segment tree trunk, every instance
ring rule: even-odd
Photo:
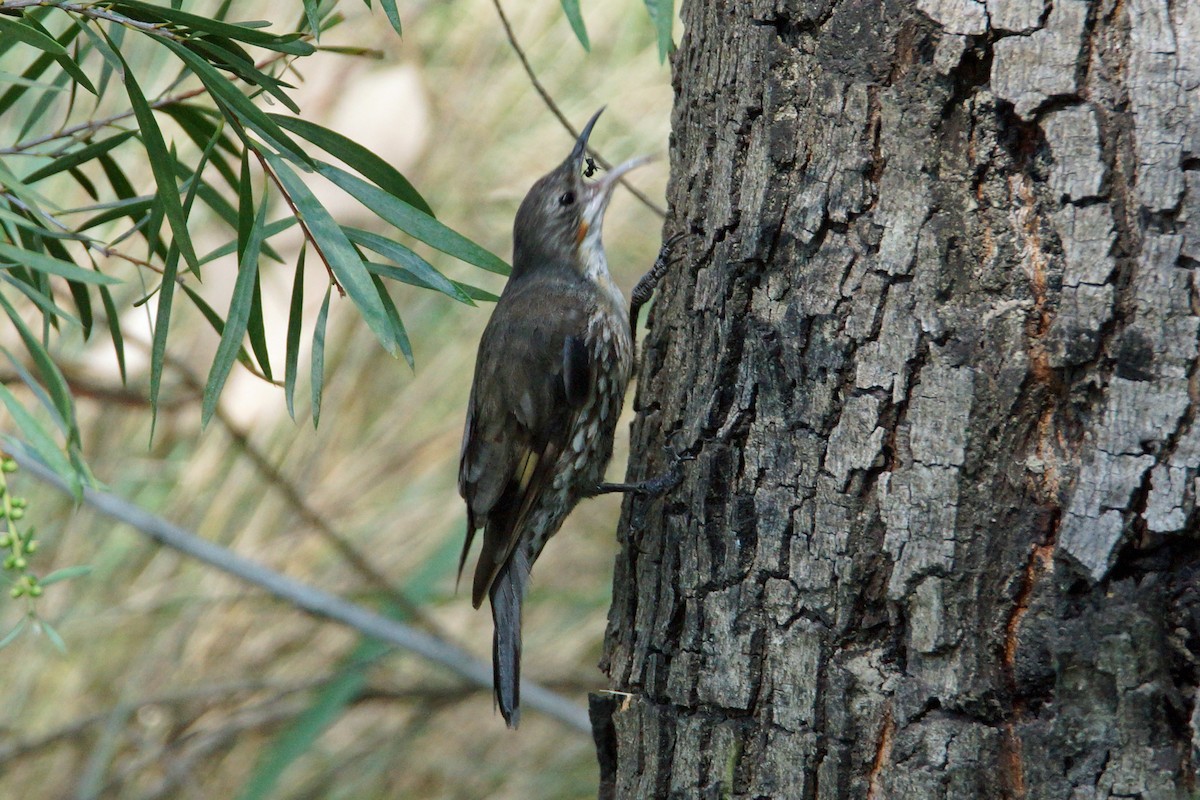
[[[691,230],[686,259],[670,273],[652,319],[638,390],[634,479],[662,468],[666,443],[693,454],[683,485],[664,500],[627,500],[604,665],[621,697],[594,705],[605,789],[619,797],[930,798],[1176,798],[1195,792],[1200,601],[1198,316],[1200,303],[1200,0],[757,0],[743,4],[694,0],[682,8],[685,30],[676,58],[669,232]]]

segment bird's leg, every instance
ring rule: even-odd
[[[661,497],[679,485],[682,480],[681,464],[687,461],[694,460],[695,456],[687,454],[677,454],[673,463],[668,470],[652,478],[630,483],[611,483],[603,482],[596,485],[586,496],[590,497],[610,493],[634,493],[643,495],[653,498]]]
[[[649,300],[658,284],[672,262],[671,257],[674,246],[689,234],[682,232],[674,235],[664,242],[652,267],[638,282],[632,290],[629,317],[633,344],[636,345],[636,336],[638,316],[641,307]]]

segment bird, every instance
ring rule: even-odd
[[[495,701],[508,727],[517,728],[520,716],[521,610],[532,567],[546,544],[581,499],[609,491],[661,491],[663,485],[602,483],[634,358],[634,335],[630,323],[668,265],[670,239],[653,268],[634,290],[635,307],[627,311],[623,295],[610,274],[602,241],[603,218],[619,177],[651,160],[646,155],[624,162],[594,181],[586,181],[597,169],[591,159],[585,160],[588,140],[603,107],[589,119],[564,161],[533,184],[520,206],[514,222],[512,271],[480,340],[464,428],[459,469],[459,490],[467,506],[467,531],[459,566],[460,580],[475,534],[482,528],[483,539],[472,583],[472,605],[478,609],[487,595],[493,616],[493,676]]]

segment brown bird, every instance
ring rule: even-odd
[[[614,431],[633,364],[634,339],[623,296],[609,273],[601,238],[604,215],[618,178],[650,158],[628,160],[594,182],[584,182],[586,142],[602,109],[590,119],[565,161],[535,183],[519,207],[514,226],[513,270],[480,341],[462,445],[458,488],[467,505],[467,533],[459,568],[460,577],[476,530],[484,528],[483,544],[473,579],[472,602],[477,609],[488,594],[494,621],[493,659],[495,699],[508,726],[518,725],[522,600],[533,563],[580,499],[608,491],[661,491],[665,484],[601,484],[612,451]],[[634,315],[668,265],[666,245],[657,263],[635,290]]]

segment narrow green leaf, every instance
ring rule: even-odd
[[[227,79],[203,58],[177,42],[164,39],[163,44],[177,54],[200,79],[213,97],[227,111],[277,149],[300,163],[308,164],[309,160],[302,149],[271,119]]]
[[[14,307],[0,293],[0,304],[16,328],[40,375],[53,403],[53,407],[66,427],[65,432],[68,442],[77,443],[79,438],[72,397],[65,379],[52,358],[40,341],[26,325]]]
[[[227,23],[211,18],[136,0],[120,0],[111,3],[112,9],[126,13],[138,20],[150,22],[174,22],[190,29],[233,39],[280,52],[301,56],[310,55],[314,50],[313,46],[301,39],[299,34],[293,33],[279,35],[260,30],[259,25],[245,22],[238,24]]]
[[[17,428],[35,455],[60,478],[69,485],[74,496],[78,499],[83,495],[79,477],[64,454],[38,420],[30,414],[4,385],[0,382],[0,398],[15,422]],[[20,444],[20,440],[14,440],[6,436],[7,442]]]
[[[268,240],[273,237],[297,224],[298,220],[294,217],[288,216],[270,223],[264,227],[264,240]],[[238,240],[234,239],[206,254],[200,258],[200,265],[209,263],[216,259],[236,252]],[[263,255],[269,256],[282,263],[282,259],[269,250],[264,243]]]
[[[0,269],[11,269],[17,266],[25,266],[36,271],[55,275],[83,283],[98,285],[112,285],[122,283],[119,279],[97,272],[79,267],[73,263],[54,258],[43,253],[22,248],[0,241],[0,256],[8,261],[0,263]]]
[[[674,16],[674,0],[643,0],[655,29],[660,63],[665,62],[666,58],[674,49],[672,31]]]
[[[328,286],[326,290],[322,304],[316,320],[313,336],[311,355],[311,393],[312,415],[314,428],[318,427],[320,415],[324,375],[324,354],[326,326],[332,287]]]
[[[581,13],[579,0],[561,0],[561,6],[577,38],[585,51],[590,51],[590,44],[584,21]]]
[[[189,267],[193,270],[198,269],[197,260],[183,211],[178,187],[175,181],[174,157],[169,154],[161,132],[143,93],[126,64],[125,69],[125,84],[147,153],[158,190],[157,194],[164,214],[172,230],[174,241]]]
[[[152,442],[156,426],[162,370],[165,359],[166,343],[170,325],[173,298],[176,282],[179,258],[178,247],[171,246],[168,251],[163,268],[163,273],[152,340],[150,382],[150,400],[152,412],[150,438]]]
[[[29,24],[11,20],[0,15],[0,39],[9,38],[20,41],[43,51],[56,60],[78,85],[82,86],[95,96],[97,93],[95,87],[81,69],[71,58],[63,44]]]
[[[202,427],[207,425],[216,409],[217,401],[246,334],[258,271],[258,264],[266,215],[267,203],[263,202],[259,207],[240,259],[238,274],[220,343],[205,387],[202,405]]]
[[[36,629],[40,629],[50,643],[63,655],[67,655],[67,647],[63,638],[55,628],[47,621],[40,618],[34,622]]]
[[[248,83],[259,86],[278,100],[293,113],[300,113],[300,108],[296,103],[284,90],[291,87],[257,68],[251,57],[231,42],[227,42],[228,46],[213,40],[194,38],[186,44],[202,53],[212,63],[221,65]]]
[[[84,341],[90,339],[94,322],[91,298],[86,286],[74,281],[68,281],[68,288],[71,294],[76,309],[79,313],[79,319],[82,329],[82,334]]]
[[[443,252],[486,270],[507,275],[511,269],[504,261],[482,247],[407,203],[347,172],[322,162],[318,162],[318,172],[358,200],[386,221],[416,238]]]
[[[265,209],[268,204],[265,196],[256,215],[247,153],[243,153],[239,198],[238,219],[239,262],[243,263],[249,254],[248,249],[257,235],[257,246],[259,250],[266,237],[265,228]],[[255,252],[254,274],[247,323],[247,330],[255,356],[267,380],[272,380],[265,334],[262,305],[261,283],[258,267],[259,252]],[[255,233],[256,223],[259,229]]]
[[[295,270],[286,336],[285,373],[285,397],[287,409],[290,417],[295,421],[294,402],[294,391],[298,368],[299,343],[303,314],[303,298],[306,246],[301,248]]]
[[[474,301],[491,302],[497,302],[500,296],[480,288],[458,281],[454,281],[455,285],[466,294]]]
[[[0,346],[0,350],[8,359],[20,379],[50,416],[51,420],[63,435],[67,437],[69,427],[67,422],[63,418],[48,394],[42,386],[24,366],[22,362],[7,348]]]
[[[405,328],[398,312],[383,282],[376,275],[372,275],[372,281],[378,293],[393,328],[395,338],[399,342],[401,351],[409,365],[411,370],[415,365],[411,346]]]
[[[12,276],[9,271],[0,270],[0,280],[13,286],[21,292],[42,311],[48,317],[60,317],[73,324],[82,325],[82,322],[54,302],[50,295],[42,292],[35,286],[28,282]]]
[[[2,638],[0,638],[0,650],[12,643],[24,630],[28,621],[29,617],[21,617],[14,627]]]
[[[31,184],[50,176],[92,160],[100,155],[108,152],[134,136],[134,132],[126,131],[116,135],[55,157],[51,163],[35,171],[24,178],[25,183]]]
[[[38,584],[44,587],[60,582],[88,575],[93,571],[93,567],[89,565],[77,565],[53,571],[44,577],[39,579]]]
[[[304,10],[309,27],[315,38],[318,42],[321,33],[320,24],[319,0],[303,0]]]
[[[388,276],[419,286],[439,291],[460,302],[473,305],[469,297],[425,260],[408,248],[390,239],[365,230],[344,226],[343,230],[352,242],[369,249],[396,262],[404,272],[411,276],[411,280],[393,275]],[[385,274],[371,269],[378,274]]]
[[[53,38],[42,33],[21,21],[14,20],[0,15],[0,37],[20,41],[43,51],[53,56],[64,56],[68,54],[66,48]]]
[[[218,112],[183,103],[166,105],[160,110],[172,117],[197,146],[203,148],[216,136],[219,148],[232,155],[237,156],[239,152],[229,135],[222,130],[224,119]],[[237,174],[226,159],[213,153],[212,161],[231,188],[236,190],[238,186]]]
[[[387,351],[394,356],[398,353],[399,343],[394,340],[389,320],[362,259],[337,224],[295,172],[276,156],[268,155],[267,159],[284,189],[292,200],[321,254],[327,262],[343,288],[359,310],[368,326],[376,335]]]
[[[380,3],[393,29],[398,35],[402,35],[402,27],[395,0],[380,0]]]
[[[253,353],[263,375],[269,381],[274,381],[269,358],[269,352],[266,339],[262,300],[261,281],[260,276],[256,274],[247,331]]]
[[[60,98],[58,92],[42,92],[34,104],[24,115],[23,123],[15,138],[19,141],[24,139],[29,132],[34,129],[44,113]],[[54,84],[65,87],[68,77],[65,72],[60,72],[53,80]]]
[[[123,384],[127,384],[127,377],[123,335],[120,325],[119,317],[110,291],[104,286],[100,286],[99,291],[105,311],[106,322],[108,326],[118,364],[119,372]]]
[[[124,70],[120,60],[110,45],[102,36],[92,29],[90,25],[85,23],[78,26],[88,38],[91,43],[101,55],[105,62],[98,81],[98,97],[103,97],[114,73],[123,78]]]
[[[4,187],[7,193],[14,195],[28,207],[33,209],[48,208],[57,210],[57,206],[53,204],[45,197],[27,185],[7,168],[0,160],[0,186]]]
[[[225,322],[217,312],[198,294],[185,283],[180,283],[179,287],[197,308],[205,319],[219,336],[224,335]],[[253,362],[245,349],[240,347],[238,353],[237,360],[249,369],[253,369]]]
[[[300,118],[274,114],[268,114],[280,126],[300,136],[346,164],[383,189],[430,216],[435,216],[429,205],[405,177],[383,159],[368,149],[337,132]]]

